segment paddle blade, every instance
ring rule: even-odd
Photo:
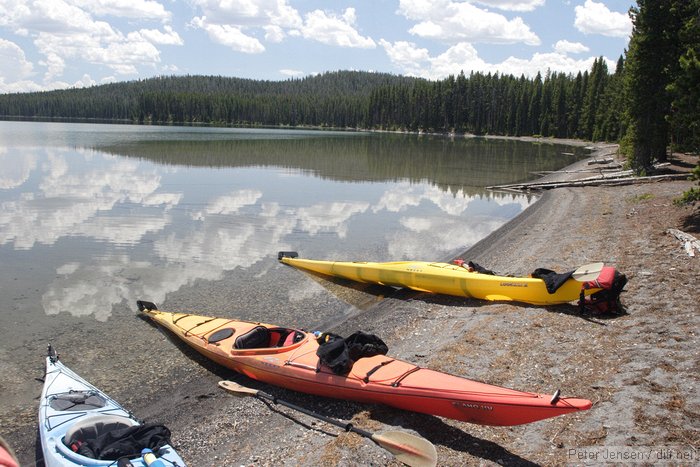
[[[219,381],[218,385],[232,394],[239,397],[254,396],[258,396],[258,390],[253,389],[243,386],[232,381],[224,380],[223,381]]]
[[[585,282],[597,279],[601,272],[605,264],[601,262],[597,262],[584,265],[578,268],[572,273],[572,277],[576,280],[581,282]]]
[[[401,462],[412,467],[435,467],[437,463],[437,455],[435,446],[427,440],[421,437],[407,433],[398,431],[389,431],[379,434],[372,434],[371,439],[379,445],[390,452]]]

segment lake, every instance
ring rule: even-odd
[[[559,169],[587,155],[585,148],[499,139],[330,131],[177,127],[21,122],[0,122],[0,349],[1,391],[0,424],[4,433],[35,422],[45,347],[50,341],[74,370],[128,404],[130,384],[141,380],[144,397],[158,392],[157,375],[176,373],[184,358],[156,329],[137,317],[136,299],[152,301],[165,309],[226,316],[320,330],[373,304],[378,295],[336,286],[277,263],[278,250],[296,250],[304,258],[345,260],[449,260],[514,217],[536,200],[533,196],[490,192],[485,186],[528,180],[536,173]]]

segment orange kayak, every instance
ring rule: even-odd
[[[203,355],[219,364],[262,382],[309,394],[368,403],[379,403],[401,409],[449,418],[482,425],[509,426],[529,423],[565,414],[589,409],[592,403],[585,399],[559,397],[559,390],[553,396],[508,389],[425,368],[383,355],[361,358],[354,362],[348,374],[339,375],[322,365],[316,353],[319,346],[315,335],[304,331],[261,323],[210,317],[186,313],[161,312],[152,302],[137,301],[138,308],[160,326],[167,329]]]

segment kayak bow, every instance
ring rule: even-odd
[[[61,362],[50,344],[46,361],[46,370],[39,408],[39,433],[45,466],[50,467],[89,466],[117,466],[117,459],[96,459],[88,456],[84,447],[86,438],[92,438],[119,430],[123,430],[142,424],[133,415],[103,392],[72,371]],[[158,459],[166,466],[185,466],[184,461],[171,446],[166,444],[157,451]],[[139,451],[129,458],[132,467],[147,467]]]

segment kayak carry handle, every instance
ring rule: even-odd
[[[296,258],[300,255],[295,251],[279,251],[278,254],[278,260],[281,260],[286,257],[289,258]]]
[[[58,360],[59,360],[59,355],[50,342],[49,344],[48,342],[47,351],[47,357],[50,358],[51,362],[54,363]]]
[[[550,401],[551,406],[552,405],[556,405],[556,404],[560,399],[560,393],[561,395],[560,389],[557,389],[553,395]]]
[[[156,310],[158,309],[156,305],[154,303],[146,301],[138,300],[136,301],[138,309],[142,312],[146,310]]]

